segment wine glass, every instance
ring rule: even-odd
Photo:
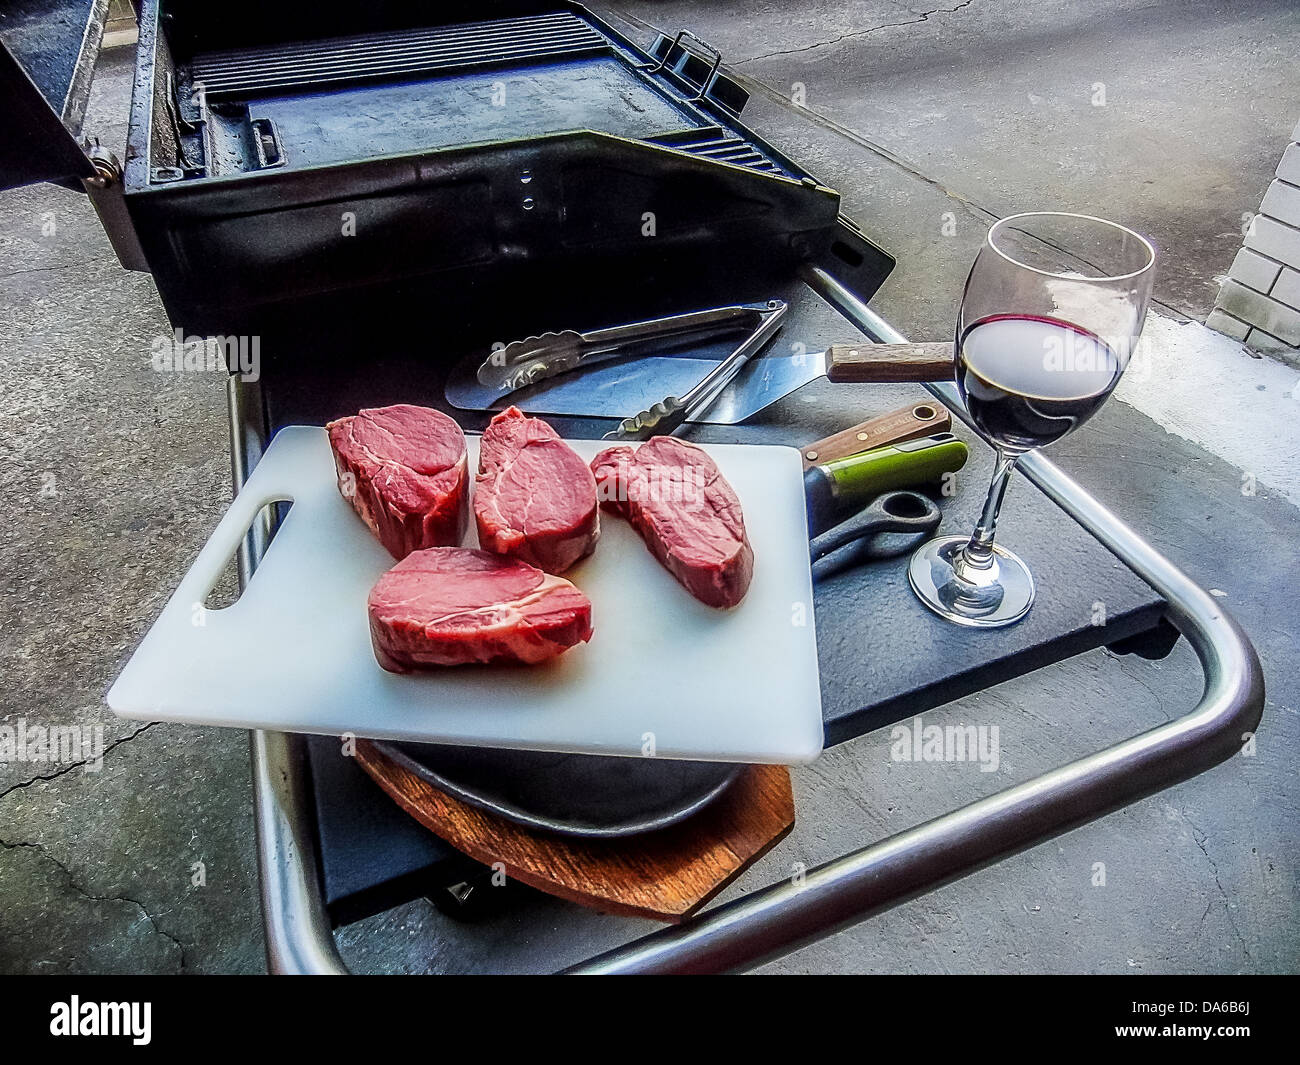
[[[1035,594],[1032,574],[1020,558],[994,541],[998,513],[1015,463],[1022,454],[1057,440],[1092,417],[1116,386],[1140,335],[1151,294],[1155,253],[1149,241],[1121,225],[1094,217],[1060,212],[1037,212],[1006,217],[992,226],[968,276],[957,321],[955,351],[956,384],[977,431],[997,451],[994,472],[984,509],[972,535],[940,537],[918,548],[909,565],[909,583],[925,605],[942,617],[967,626],[994,627],[1015,623],[1028,613]]]

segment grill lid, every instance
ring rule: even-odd
[[[0,138],[0,190],[49,180],[79,188],[80,179],[93,176],[95,171],[79,142],[94,66],[101,45],[109,0],[11,0],[0,7],[0,111],[5,117],[5,135]]]

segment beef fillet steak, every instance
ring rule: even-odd
[[[495,416],[482,436],[473,505],[481,548],[517,558],[551,573],[562,573],[593,550],[600,534],[595,480],[589,467],[545,421],[527,416],[513,406]]]
[[[739,498],[706,452],[690,443],[667,436],[651,438],[638,447],[616,446],[601,452],[591,463],[602,505],[627,518],[655,556],[691,594],[709,606],[733,607],[744,598],[752,578],[754,555],[746,534]]]
[[[441,412],[425,407],[404,404],[360,411],[357,415],[336,420],[326,426],[335,459],[340,491],[392,555],[399,560],[422,548],[460,544],[468,522],[468,473],[465,437],[456,422]]]
[[[591,638],[591,604],[584,594],[567,581],[514,559],[476,549],[440,547],[413,552],[383,575],[368,594],[369,624],[376,658],[384,669],[400,673],[422,668],[480,663],[539,663]]]

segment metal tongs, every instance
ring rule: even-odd
[[[572,330],[549,332],[515,341],[493,352],[478,368],[476,376],[480,384],[503,395],[534,385],[544,380],[592,365],[633,354],[645,346],[680,337],[702,340],[759,326],[773,306],[770,302],[766,312],[760,306],[731,305],[584,332]]]
[[[692,417],[708,409],[744,366],[777,332],[789,306],[783,301],[774,299],[767,302],[767,310],[757,328],[725,359],[681,397],[669,396],[619,423],[618,427],[603,437],[608,440],[644,440],[653,436],[670,434]]]

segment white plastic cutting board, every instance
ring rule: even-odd
[[[405,675],[388,674],[373,659],[366,612],[367,592],[393,560],[339,494],[325,430],[294,426],[280,431],[108,695],[110,708],[126,717],[248,728],[567,752],[789,764],[810,761],[822,750],[823,735],[801,462],[795,448],[711,444],[707,449],[740,497],[757,562],[746,600],[729,612],[712,609],[697,601],[660,566],[625,520],[602,512],[602,537],[594,555],[566,574],[592,600],[594,637],[548,664],[532,667],[465,667]],[[292,499],[292,507],[239,601],[222,610],[197,610],[263,505]],[[608,444],[598,440],[569,442],[587,460]],[[478,437],[469,437],[469,468],[477,469]]]

